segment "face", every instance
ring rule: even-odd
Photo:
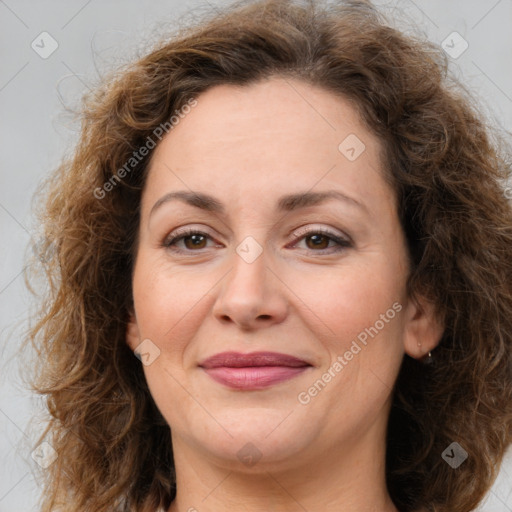
[[[142,198],[138,248],[133,278],[134,311],[126,335],[131,348],[143,353],[144,371],[153,398],[171,428],[174,446],[228,465],[243,464],[245,455],[262,458],[254,468],[294,465],[327,454],[346,454],[382,444],[393,385],[405,352],[416,358],[435,347],[440,335],[427,305],[408,299],[405,293],[408,265],[406,245],[398,218],[394,193],[384,180],[380,143],[363,125],[351,103],[305,83],[277,78],[242,88],[225,85],[212,88],[197,98],[197,104],[162,140],[155,150]]]

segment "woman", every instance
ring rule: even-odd
[[[332,6],[268,0],[231,7],[165,43],[110,80],[85,102],[82,136],[73,159],[63,164],[50,182],[45,210],[47,243],[56,249],[45,262],[53,285],[40,321],[31,334],[42,358],[35,388],[47,396],[51,417],[45,437],[58,455],[48,469],[43,511],[323,511],[472,511],[490,488],[512,436],[512,214],[502,185],[510,173],[509,152],[498,153],[472,104],[449,85],[441,50],[392,30],[367,2],[353,2]]]

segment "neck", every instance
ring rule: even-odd
[[[385,481],[385,441],[378,435],[378,443],[373,433],[356,443],[347,443],[337,449],[317,450],[314,455],[298,457],[289,466],[263,465],[263,459],[250,469],[241,468],[239,464],[210,460],[179,439],[173,439],[177,484],[177,495],[167,512],[219,512],[227,509],[254,512],[270,510],[274,512],[317,511],[327,512],[331,511],[358,512],[362,511],[389,512],[398,512],[387,492]]]

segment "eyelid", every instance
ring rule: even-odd
[[[353,245],[353,241],[351,237],[340,231],[334,230],[334,228],[328,228],[321,226],[315,226],[309,225],[302,228],[298,228],[292,235],[295,240],[304,237],[305,235],[318,233],[323,234],[332,238],[339,241],[343,241],[347,243]]]
[[[177,228],[167,235],[162,242],[162,246],[169,247],[171,242],[175,242],[179,239],[182,239],[195,234],[201,235],[213,240],[213,237],[207,230],[189,225],[179,228]],[[186,252],[191,252],[190,250]]]
[[[342,232],[337,232],[332,228],[326,228],[322,226],[314,226],[308,225],[297,230],[292,234],[293,240],[291,246],[310,236],[318,234],[323,235],[335,243],[334,247],[315,250],[316,249],[304,249],[308,251],[322,255],[326,253],[327,250],[329,254],[340,252],[348,248],[355,247],[351,237]],[[218,243],[208,231],[190,225],[179,228],[177,228],[163,239],[161,246],[175,253],[187,254],[196,253],[200,254],[209,247],[196,250],[177,248],[176,243],[190,236],[195,235],[203,236],[216,243],[218,248]],[[286,247],[290,247],[289,243]]]

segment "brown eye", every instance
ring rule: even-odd
[[[306,243],[306,245],[310,248],[315,249],[323,249],[328,248],[330,239],[326,236],[322,234],[315,234],[305,237],[305,240],[310,240],[311,244]]]
[[[199,234],[195,234],[191,235],[182,237],[184,244],[187,249],[195,249],[199,248],[200,249],[204,248],[206,240],[206,236]]]
[[[296,245],[304,240],[305,248],[308,250],[315,252],[320,252],[331,249],[329,252],[338,252],[354,246],[350,239],[341,237],[333,232],[321,229],[315,229],[296,235]]]
[[[212,238],[206,233],[200,231],[188,230],[169,237],[169,238],[163,242],[162,246],[176,252],[185,252],[196,251],[207,248],[208,240]]]

